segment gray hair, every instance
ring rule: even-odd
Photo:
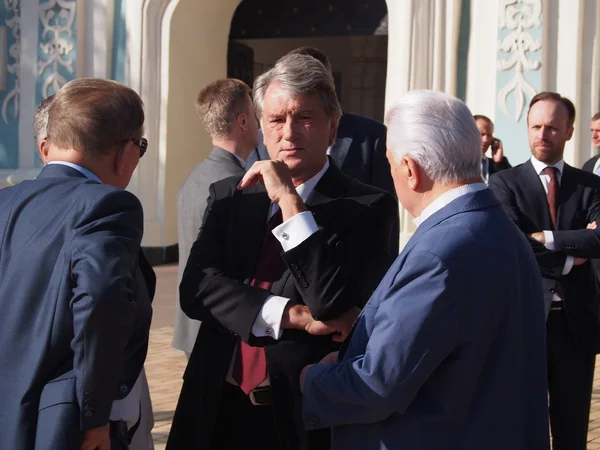
[[[335,90],[333,79],[322,63],[310,56],[301,54],[290,54],[281,58],[273,68],[258,77],[254,83],[254,101],[258,117],[262,120],[264,96],[268,87],[273,83],[277,83],[283,91],[292,97],[301,96],[318,96],[328,117],[337,122],[341,116],[342,112]]]
[[[48,111],[55,95],[53,94],[42,100],[35,112],[33,120],[33,124],[34,136],[38,145],[47,137]]]
[[[459,99],[444,93],[425,90],[416,90],[406,94],[390,108],[386,115],[385,122],[388,128],[387,137],[387,147],[393,154],[398,163],[404,155],[410,155],[434,182],[444,184],[460,182],[481,176],[481,136],[471,113],[467,106]]]

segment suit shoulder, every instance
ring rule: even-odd
[[[525,162],[516,166],[503,170],[499,171],[495,173],[490,176],[490,184],[493,184],[493,181],[501,180],[507,183],[509,183],[513,180],[523,171],[525,167]]]
[[[345,176],[348,184],[347,197],[361,198],[364,199],[366,203],[373,204],[371,203],[397,204],[396,198],[388,192],[378,187],[364,183],[356,179]]]
[[[373,119],[355,114],[349,113],[344,113],[340,120],[340,127],[349,128],[353,129],[354,131],[363,130],[368,132],[368,134],[379,134],[377,135],[385,134],[387,129],[384,124],[380,122]]]

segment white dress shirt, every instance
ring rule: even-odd
[[[542,173],[543,170],[547,167],[554,167],[558,170],[557,179],[559,185],[561,184],[562,176],[564,169],[564,160],[561,160],[550,166],[538,160],[532,156],[531,158],[531,162],[535,170],[539,177],[546,194],[548,193],[548,186],[550,182],[550,176]],[[548,250],[555,251],[554,238],[554,233],[549,230],[543,230],[545,241],[545,246]],[[562,276],[568,274],[572,269],[574,261],[574,257],[570,256],[567,256],[565,262],[562,272]]]
[[[413,219],[413,223],[418,227],[420,225],[427,219],[435,213],[455,200],[464,195],[480,191],[486,189],[487,187],[485,183],[473,183],[469,184],[463,185],[445,192],[428,205],[417,218]]]
[[[114,421],[124,420],[127,424],[128,428],[130,428],[138,422],[140,411],[141,392],[140,389],[140,380],[139,376],[134,385],[127,396],[121,400],[114,400],[112,404],[109,420]],[[82,174],[87,178],[102,184],[102,181],[93,173],[87,169],[73,163],[65,161],[52,161],[47,164],[49,165],[56,164],[70,167],[76,170]]]
[[[593,173],[600,176],[600,158],[598,158],[594,164]]]

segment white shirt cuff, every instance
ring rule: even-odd
[[[553,251],[555,250],[554,241],[554,236],[552,231],[543,230],[543,234],[544,232],[545,242],[545,247],[549,250]]]
[[[293,249],[304,241],[317,231],[318,231],[318,227],[314,218],[310,211],[305,211],[294,216],[284,222],[280,225],[273,229],[272,233],[278,240],[281,244],[284,251],[286,252]]]
[[[289,299],[284,297],[271,295],[267,298],[254,322],[252,329],[252,334],[257,337],[270,337],[276,340],[280,338],[283,331],[281,328],[282,316]]]
[[[112,421],[118,421],[122,420],[126,422],[128,429],[135,425],[139,419],[140,413],[141,391],[140,378],[139,376],[128,395],[122,399],[113,401],[109,418]]]
[[[565,262],[562,272],[562,275],[568,275],[571,270],[574,264],[574,257],[572,256],[567,256]]]

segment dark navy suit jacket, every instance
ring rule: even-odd
[[[49,165],[43,169],[37,179],[0,190],[0,316],[3,324],[0,328],[0,448],[13,450],[48,449],[80,449],[83,431],[107,424],[113,400],[125,397],[137,379],[145,359],[151,315],[150,299],[154,290],[154,274],[140,252],[143,223],[142,206],[133,194],[88,179],[76,170],[62,165]]]
[[[545,348],[545,320],[540,274],[533,254],[525,238],[514,225],[491,192],[487,189],[458,197],[424,221],[398,257],[361,313],[340,362],[315,366],[307,374],[303,403],[305,426],[310,429],[333,426],[332,448],[370,450],[397,449],[516,450],[549,450],[549,440]],[[502,280],[493,290],[488,289],[490,273]]]

